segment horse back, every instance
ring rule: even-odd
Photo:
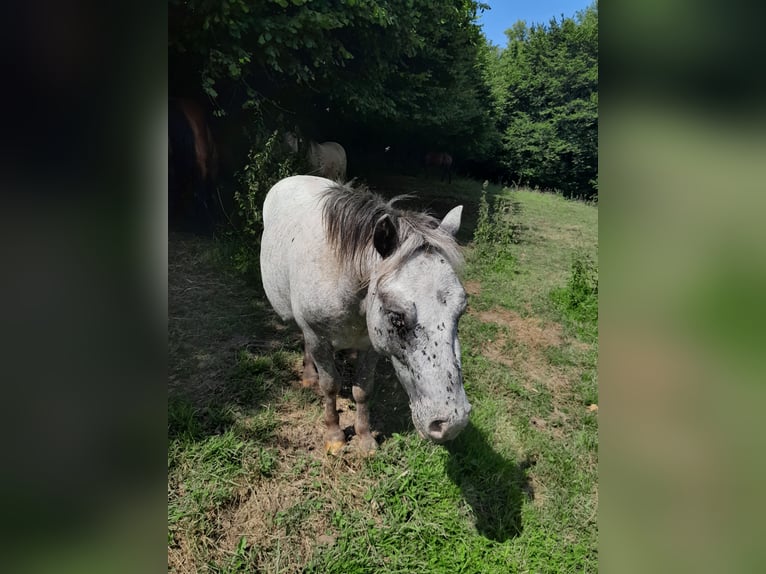
[[[323,193],[334,183],[330,180],[313,176],[292,176],[277,183],[269,192],[264,202],[263,215],[264,230],[262,235],[260,256],[262,281],[267,298],[276,312],[283,320],[294,319],[303,328],[332,332],[345,332],[352,323],[360,328],[364,322],[359,316],[359,287],[354,277],[348,274],[338,259],[328,240],[323,219]]]
[[[275,311],[285,320],[300,316],[302,300],[301,292],[315,284],[323,274],[322,262],[328,256],[321,212],[321,193],[332,183],[326,179],[313,176],[294,176],[282,180],[272,187],[265,198],[263,206],[263,230],[260,255],[262,281],[266,295]]]
[[[334,180],[342,180],[346,178],[347,162],[347,158],[345,150],[342,145],[336,142],[328,141],[329,142],[319,143],[312,142],[310,153],[313,166],[321,176]]]

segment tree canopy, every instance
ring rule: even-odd
[[[541,27],[513,26],[506,48],[488,45],[477,22],[478,13],[489,7],[473,0],[261,0],[169,0],[169,54],[171,95],[207,95],[218,115],[255,131],[298,125],[308,137],[334,139],[348,144],[350,155],[390,146],[413,159],[427,149],[446,149],[456,157],[458,166],[480,177],[489,172],[496,179],[520,179],[526,183],[578,193],[595,189],[597,105],[597,15],[595,5],[577,17]]]
[[[493,112],[503,139],[503,149],[500,160],[511,177],[522,183],[552,189],[559,189],[571,195],[586,196],[595,194],[597,190],[598,82],[598,30],[597,7],[595,3],[572,19],[553,20],[546,26],[528,26],[523,22],[518,22],[506,32],[508,43],[504,49],[494,49],[484,75],[491,86],[494,102]]]

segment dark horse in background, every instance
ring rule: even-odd
[[[215,222],[215,210],[214,197],[218,168],[218,154],[205,110],[197,103],[190,99],[169,99],[169,118],[168,215],[170,228],[205,233],[211,232]]]
[[[424,161],[427,172],[432,166],[439,170],[440,176],[440,181],[444,181],[446,177],[451,184],[451,171],[453,160],[452,156],[445,152],[430,152],[425,155]]]

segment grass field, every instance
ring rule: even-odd
[[[281,324],[269,306],[257,281],[247,281],[230,271],[220,255],[226,251],[210,239],[171,235],[169,250],[170,321],[169,325],[168,474],[168,569],[174,572],[597,572],[597,337],[595,295],[589,290],[598,262],[597,207],[527,190],[487,189],[488,210],[482,212],[481,183],[461,180],[449,185],[403,177],[373,182],[372,187],[387,197],[410,191],[420,196],[415,203],[441,216],[458,202],[465,205],[461,242],[466,245],[465,283],[470,306],[460,325],[466,393],[473,406],[470,426],[454,441],[442,447],[421,441],[411,424],[407,398],[385,360],[379,364],[371,421],[381,447],[373,457],[362,457],[351,444],[339,458],[323,454],[321,412],[319,395],[300,387],[301,337],[295,326]],[[354,407],[348,382],[339,401],[342,428],[353,425]]]

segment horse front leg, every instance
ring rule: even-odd
[[[325,425],[324,444],[325,451],[330,454],[338,454],[345,445],[345,436],[339,425],[339,416],[336,405],[338,392],[340,391],[340,377],[335,366],[334,353],[331,344],[320,341],[316,335],[304,332],[306,346],[305,349],[304,360],[311,359],[316,371],[320,390],[323,396]]]
[[[378,449],[377,442],[370,432],[369,415],[369,406],[368,401],[374,388],[374,372],[379,356],[372,348],[359,353],[354,383],[351,391],[356,404],[355,432],[362,452],[371,453]]]
[[[303,370],[301,384],[305,388],[313,388],[314,386],[318,386],[319,377],[313,356],[310,354],[306,345],[304,346]]]

